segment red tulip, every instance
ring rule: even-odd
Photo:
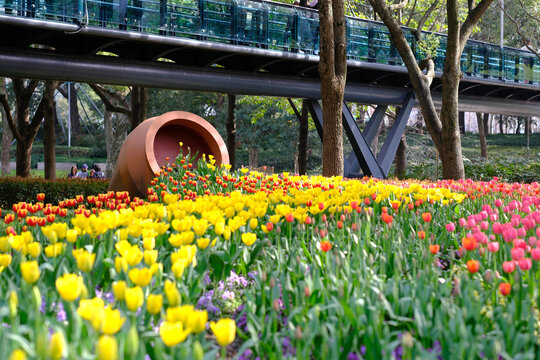
[[[332,245],[330,242],[326,241],[321,241],[320,243],[320,247],[323,252],[327,252],[331,249]],[[321,231],[323,231],[322,229]]]
[[[501,295],[506,296],[510,294],[511,290],[511,284],[509,283],[500,283],[499,286],[499,290],[501,294]]]
[[[478,261],[476,260],[468,260],[466,264],[467,266],[468,271],[472,274],[478,272],[480,265]]]
[[[423,212],[425,213],[422,213],[422,218],[424,222],[429,222],[432,220],[432,216],[431,213],[427,212]]]

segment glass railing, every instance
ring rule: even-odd
[[[88,26],[136,31],[167,36],[186,38],[296,53],[319,54],[319,33],[318,12],[311,9],[267,1],[245,0],[0,0],[0,14],[62,22],[84,23]],[[540,61],[534,54],[516,49],[470,40],[465,47],[461,61],[462,71],[469,77],[492,79],[540,85]],[[368,62],[404,66],[386,27],[382,23],[347,17],[347,58]],[[446,46],[446,37],[438,34],[439,40],[435,64],[437,72],[443,70]],[[418,57],[417,44],[411,30],[404,28],[405,35]]]

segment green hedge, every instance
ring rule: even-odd
[[[10,177],[2,177],[0,180],[0,207],[3,209],[11,209],[14,203],[23,202],[36,202],[36,197],[38,193],[46,193],[45,203],[49,203],[56,204],[60,201],[70,198],[75,198],[76,195],[81,194],[85,196],[98,194],[107,192],[109,181],[92,179],[87,180],[79,179],[59,179],[54,181],[46,180],[39,178],[30,178],[26,179]]]

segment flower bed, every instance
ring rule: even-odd
[[[148,200],[130,198],[128,193],[118,192],[64,200],[57,205],[46,204],[46,195],[40,193],[36,203],[18,203],[3,218],[0,241],[0,358],[154,359],[275,358],[375,359],[388,358],[534,358],[538,352],[540,251],[536,244],[540,235],[540,184],[511,184],[471,181],[409,182],[294,176],[283,174],[267,176],[245,170],[231,172],[207,159],[196,166],[183,156],[161,170],[148,189]]]

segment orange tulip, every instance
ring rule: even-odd
[[[480,265],[478,261],[476,260],[468,260],[467,263],[467,267],[468,271],[472,274],[478,272]]]

